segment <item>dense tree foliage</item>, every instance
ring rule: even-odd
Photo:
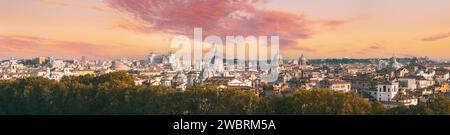
[[[446,97],[439,97],[435,99],[428,103],[419,103],[418,105],[414,106],[401,106],[396,108],[390,109],[384,114],[394,114],[413,115],[450,115],[450,99]]]
[[[335,115],[344,115],[351,114],[355,115],[360,114],[369,114],[371,109],[371,105],[368,101],[363,99],[354,93],[349,93],[337,92],[329,90],[314,90],[310,91],[300,91],[295,93],[291,96],[272,96],[265,100],[262,100],[261,109],[260,107],[259,113],[266,114],[301,114],[312,115],[316,114]]]
[[[258,96],[256,91],[233,89],[218,90],[214,87],[210,86],[199,86],[188,88],[187,92],[178,92],[170,88],[155,86],[135,86],[132,77],[123,72],[118,72],[97,76],[90,75],[75,77],[65,77],[58,81],[51,80],[44,78],[29,78],[11,81],[0,81],[0,114],[157,114],[187,114],[203,114],[207,115],[218,114],[293,114],[316,115],[314,114],[337,115],[384,114],[443,114],[448,115],[450,111],[450,100],[447,98],[438,98],[427,104],[419,104],[418,106],[408,107],[404,106],[387,110],[379,103],[371,103],[354,93],[346,93],[323,90],[299,91],[289,96],[284,96],[278,95],[262,97]]]

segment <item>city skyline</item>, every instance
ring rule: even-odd
[[[191,35],[194,27],[201,27],[205,29],[205,35],[267,35],[274,34],[280,36],[280,47],[284,57],[293,59],[298,58],[301,52],[310,58],[387,58],[394,55],[400,57],[418,57],[427,56],[435,60],[449,60],[450,28],[449,1],[441,0],[422,1],[416,0],[411,1],[401,0],[397,1],[351,0],[331,1],[317,0],[293,1],[281,0],[265,0],[253,2],[249,0],[244,0],[233,3],[225,0],[201,1],[194,1],[174,0],[177,4],[171,4],[167,1],[149,0],[128,1],[120,0],[20,0],[16,1],[0,1],[0,17],[4,19],[0,23],[0,59],[19,58],[30,58],[38,56],[49,56],[57,58],[79,59],[82,55],[92,59],[102,59],[106,60],[124,58],[142,59],[151,51],[164,53],[169,51],[171,38],[177,34]],[[217,12],[208,12],[212,10]]]

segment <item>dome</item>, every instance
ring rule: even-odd
[[[111,67],[112,70],[119,71],[128,71],[130,68],[124,64],[120,62],[113,62],[112,66]]]
[[[401,63],[397,62],[397,58],[396,57],[392,57],[390,63],[389,67],[394,69],[398,69],[402,67],[403,65]]]
[[[305,58],[303,54],[302,54],[298,61],[298,64],[301,65],[307,65],[308,60]]]

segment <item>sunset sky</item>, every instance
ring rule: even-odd
[[[12,57],[19,58],[29,58],[39,56],[50,56],[60,58],[79,58],[85,56],[91,59],[115,59],[124,57],[141,59],[151,51],[163,53],[169,51],[170,41],[177,34],[192,35],[194,27],[200,27],[204,29],[204,35],[280,35],[280,47],[285,58],[298,58],[302,52],[309,58],[339,58],[343,57],[360,58],[387,57],[394,55],[401,57],[428,56],[434,59],[443,59],[450,60],[450,0],[445,0],[0,0],[0,60]]]

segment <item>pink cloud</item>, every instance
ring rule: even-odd
[[[321,20],[320,23],[322,23],[324,25],[332,27],[337,26],[343,24],[347,22],[347,20]]]
[[[87,56],[93,58],[103,59],[108,58],[112,58],[113,52],[116,50],[109,49],[102,45],[82,42],[78,42],[62,41],[30,36],[4,35],[0,35],[0,50],[2,50],[0,57],[25,57],[48,56],[60,57],[71,58],[77,58],[83,56]],[[113,48],[120,49],[124,49],[125,47],[116,46]]]
[[[317,51],[316,49],[312,48],[305,47],[301,46],[296,43],[294,42],[296,41],[286,40],[280,40],[280,44],[284,44],[284,46],[280,46],[280,49],[283,50],[291,50],[300,51],[309,52],[313,52]]]
[[[149,29],[150,26],[143,23],[131,20],[123,20],[121,21],[120,21],[114,24],[114,26],[120,28],[130,30],[134,30],[134,31],[147,33],[152,31],[153,30]]]
[[[333,29],[341,25],[351,22],[355,20],[355,18],[350,18],[352,19],[335,20],[331,19],[323,19],[312,21],[314,23],[319,24],[323,26],[326,26],[332,29]]]
[[[384,46],[381,44],[377,44],[379,43],[372,45],[365,49],[366,50],[380,50],[384,49]]]
[[[266,36],[276,35],[280,36],[280,40],[285,41],[284,44],[280,44],[282,47],[291,48],[297,47],[296,41],[310,37],[311,32],[307,26],[310,22],[301,14],[283,11],[260,9],[253,5],[258,2],[266,2],[262,0],[136,0],[132,1],[126,0],[105,0],[109,6],[132,16],[140,22],[144,22],[144,25],[118,25],[122,28],[130,28],[137,31],[146,32],[160,31],[175,34],[192,35],[193,30],[196,26],[203,28],[203,35],[217,35],[221,36],[232,35],[241,35],[246,36],[250,35],[259,36]],[[329,22],[328,25],[336,25],[340,22]]]
[[[423,41],[430,41],[428,42],[444,39],[450,37],[450,32],[446,33],[445,33],[431,36],[420,39]]]
[[[313,52],[317,51],[317,49],[304,47],[300,46],[287,46],[285,47],[281,47],[281,49],[286,49],[300,51],[309,52]]]
[[[99,11],[107,11],[108,9],[99,5],[93,4],[95,3],[79,2],[68,2],[64,0],[40,0],[38,1],[47,4],[61,6],[72,7],[88,9]]]

